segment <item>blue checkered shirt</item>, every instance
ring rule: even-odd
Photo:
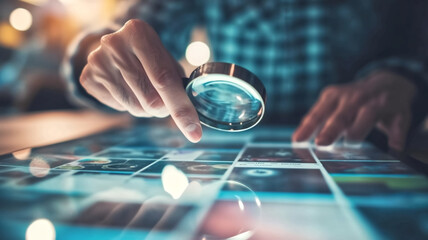
[[[411,3],[397,0],[282,0],[192,0],[188,1],[164,0],[141,0],[117,21],[121,24],[132,18],[142,19],[151,24],[158,33],[167,49],[178,59],[182,57],[190,39],[191,32],[195,26],[202,26],[206,28],[213,56],[215,61],[236,63],[255,73],[265,85],[267,90],[267,98],[265,122],[287,124],[296,124],[314,103],[322,89],[328,85],[349,82],[374,70],[384,68],[408,75],[417,82],[418,86],[427,86],[427,76],[423,57],[428,56],[426,46],[426,26],[421,22],[426,22],[427,8],[426,1],[415,1]]]

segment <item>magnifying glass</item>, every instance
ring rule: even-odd
[[[266,91],[264,86],[257,76],[246,69],[235,64],[218,62],[210,62],[200,66],[193,71],[188,79],[183,79],[187,94],[194,106],[199,116],[201,123],[206,126],[218,130],[231,132],[234,131],[243,131],[251,128],[258,124],[263,117],[265,111]]]

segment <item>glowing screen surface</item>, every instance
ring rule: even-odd
[[[232,237],[243,239],[428,239],[428,178],[392,156],[380,151],[368,143],[359,148],[350,148],[339,145],[334,148],[317,148],[310,144],[293,145],[290,141],[291,129],[275,128],[257,128],[251,131],[239,133],[228,133],[206,130],[202,141],[197,144],[188,143],[178,132],[165,128],[136,127],[128,130],[117,130],[73,141],[7,155],[0,156],[0,226],[3,239],[37,239],[43,237],[67,239],[223,239]]]

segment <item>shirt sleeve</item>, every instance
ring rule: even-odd
[[[87,93],[79,82],[80,75],[86,63],[86,59],[91,45],[98,43],[101,36],[112,32],[116,30],[118,26],[122,26],[125,22],[131,19],[140,19],[146,21],[155,29],[164,45],[174,58],[179,59],[184,55],[185,49],[190,39],[191,32],[196,25],[203,24],[202,18],[199,13],[201,10],[198,5],[197,1],[151,0],[142,0],[121,9],[123,13],[119,15],[111,26],[94,31],[88,31],[81,33],[69,47],[67,55],[62,65],[61,72],[68,81],[69,91],[71,100],[81,106],[94,107],[101,107],[106,110],[111,110]]]
[[[411,132],[417,128],[427,115],[428,111],[426,104],[428,104],[428,44],[428,29],[425,24],[428,20],[428,1],[415,1],[408,4],[402,2],[401,8],[393,17],[398,24],[394,25],[393,35],[389,35],[389,39],[385,39],[385,41],[391,40],[385,44],[389,46],[388,54],[383,56],[370,62],[358,72],[356,78],[361,78],[369,74],[374,71],[383,70],[387,70],[393,72],[402,76],[413,83],[417,88],[417,95],[412,107],[412,117]],[[393,41],[396,39],[401,39],[398,41]]]
[[[411,128],[412,130],[418,127],[420,123],[424,120],[427,115],[428,111],[426,104],[428,104],[428,67],[427,60],[414,58],[394,57],[389,58],[376,61],[369,64],[359,72],[357,78],[361,78],[368,75],[372,72],[380,70],[386,70],[400,75],[404,77],[415,85],[417,89],[417,95],[412,106],[412,121]]]

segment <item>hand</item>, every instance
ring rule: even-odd
[[[377,127],[387,135],[389,146],[397,150],[403,150],[407,134],[411,121],[411,106],[416,94],[416,87],[411,82],[399,75],[386,71],[379,71],[373,73],[364,79],[348,84],[332,86],[325,88],[321,94],[317,102],[305,117],[293,135],[293,141],[304,141],[316,135],[315,143],[318,145],[330,145],[343,134],[345,137],[345,141],[354,142],[360,142],[366,137],[373,127]]]
[[[195,109],[184,90],[181,78],[184,74],[182,69],[175,59],[165,49],[155,31],[145,22],[138,20],[130,20],[116,32],[102,36],[100,46],[89,54],[87,64],[82,71],[80,82],[87,92],[103,103],[119,111],[127,111],[137,117],[165,117],[170,114],[178,127],[190,141],[195,142],[199,141],[202,135],[202,129]]]

